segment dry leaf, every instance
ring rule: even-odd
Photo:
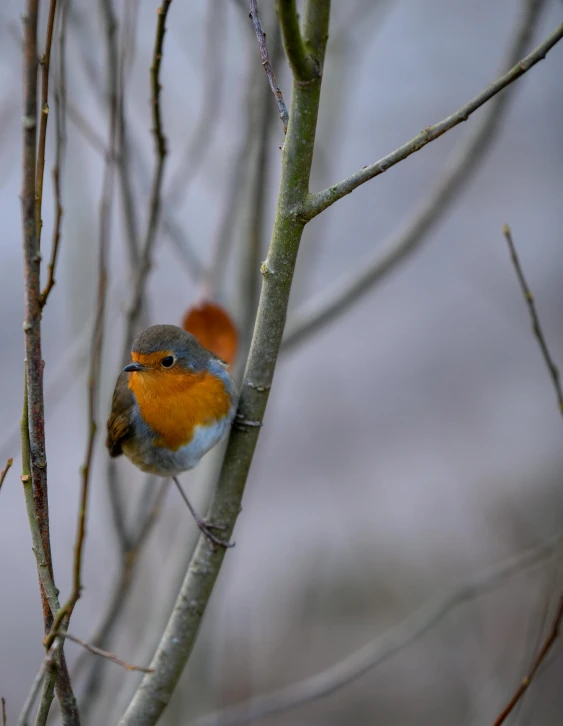
[[[204,300],[189,308],[182,322],[183,329],[190,333],[206,348],[230,365],[232,365],[236,357],[238,346],[238,334],[235,326],[230,316],[221,306],[207,300]]]

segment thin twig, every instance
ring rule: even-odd
[[[208,0],[206,4],[204,54],[202,61],[202,76],[201,87],[203,96],[197,122],[189,138],[177,169],[167,186],[166,197],[166,208],[172,210],[185,203],[188,188],[200,169],[210,148],[221,114],[221,103],[225,81],[224,67],[226,46],[225,37],[226,24],[223,0]]]
[[[277,104],[284,131],[286,134],[289,121],[289,114],[286,106],[271,63],[266,41],[266,35],[262,27],[258,7],[257,0],[249,0],[250,4],[250,17],[252,21],[258,42],[262,60],[262,64],[268,78],[269,83]]]
[[[507,72],[462,107],[441,121],[425,129],[411,140],[373,164],[365,167],[349,177],[320,192],[310,195],[306,202],[294,212],[304,221],[309,221],[340,199],[349,194],[362,184],[378,176],[459,124],[465,121],[478,109],[498,93],[523,75],[546,56],[549,50],[563,38],[563,23],[539,45],[539,46]]]
[[[547,656],[558,637],[563,617],[563,596],[561,596],[558,607],[550,633],[541,648],[535,660],[529,673],[521,682],[519,686],[507,705],[499,715],[494,722],[494,726],[501,726],[528,689],[537,673],[538,669]]]
[[[13,463],[13,459],[9,458],[4,468],[0,473],[0,490],[2,486],[5,478],[7,474]]]
[[[512,85],[492,98],[474,124],[456,146],[447,161],[443,171],[429,195],[402,225],[385,240],[378,244],[373,255],[358,268],[339,279],[325,291],[299,307],[289,320],[284,334],[283,353],[288,351],[324,329],[391,272],[397,269],[399,264],[428,238],[429,234],[474,175],[487,155],[500,130],[518,86]],[[501,64],[501,73],[513,66],[526,51],[532,35],[538,23],[545,0],[524,0],[522,12],[516,23],[504,58]]]
[[[145,673],[151,673],[152,669],[139,666],[137,666],[120,659],[114,654],[89,643],[65,631],[55,631],[55,636],[67,639],[79,645],[92,654],[100,656],[116,664],[129,671],[135,671]]]
[[[139,260],[133,285],[132,299],[128,310],[124,348],[124,357],[129,354],[136,331],[136,327],[141,313],[146,282],[151,268],[152,253],[155,242],[159,224],[161,211],[161,195],[167,147],[162,125],[160,99],[161,88],[160,79],[160,71],[162,62],[164,37],[166,30],[166,19],[172,0],[164,0],[157,11],[158,18],[152,64],[150,69],[151,87],[151,101],[153,120],[153,133],[156,151],[156,165],[153,176],[149,206],[149,216],[146,233]]]
[[[42,68],[41,93],[41,112],[37,156],[36,191],[36,221],[37,227],[38,247],[40,247],[42,224],[42,197],[45,162],[45,154],[47,127],[49,111],[48,98],[48,92],[50,61],[52,41],[55,19],[57,0],[50,0],[50,4],[47,25],[45,50],[40,60],[40,64]]]
[[[59,54],[56,81],[54,91],[55,125],[56,129],[55,138],[55,161],[52,173],[54,191],[55,221],[52,235],[51,254],[47,269],[47,280],[41,295],[40,306],[44,307],[51,291],[55,284],[55,272],[60,242],[63,212],[61,192],[61,179],[63,170],[66,147],[66,24],[68,13],[68,0],[62,0],[62,9],[59,15],[60,19],[59,42]],[[39,204],[38,214],[40,217],[41,209]]]
[[[125,4],[122,31],[121,53],[119,51],[117,33],[109,29],[115,29],[117,24],[111,0],[103,0],[102,7],[105,17],[109,68],[119,68],[113,79],[108,79],[110,90],[108,96],[111,104],[114,93],[117,97],[118,119],[118,137],[116,143],[116,158],[117,172],[121,195],[127,246],[131,268],[135,269],[138,260],[139,248],[138,211],[133,191],[133,180],[130,155],[129,130],[126,113],[125,93],[128,86],[126,74],[131,69],[133,57],[134,43],[127,40],[134,37],[138,16],[138,4],[134,9],[130,1]],[[129,50],[132,58],[127,58]]]
[[[429,602],[404,620],[333,666],[301,681],[281,689],[255,698],[222,711],[206,715],[195,720],[191,726],[232,726],[288,710],[324,697],[349,684],[395,655],[418,639],[444,619],[447,614],[464,603],[482,595],[524,571],[537,565],[549,557],[560,544],[563,535],[559,534],[547,543],[528,550],[478,573],[459,586]]]
[[[2,726],[7,726],[6,711],[6,702],[4,697],[3,697],[1,698],[0,699],[1,703],[2,717]]]
[[[295,0],[278,0],[276,6],[277,11],[282,31],[284,45],[290,67],[295,80],[301,83],[307,83],[318,74],[318,70],[312,58],[307,52],[303,39],[300,27]]]
[[[553,383],[556,395],[559,410],[563,415],[563,392],[560,380],[560,374],[558,368],[554,362],[549,349],[536,308],[534,297],[528,285],[513,241],[511,232],[508,225],[504,225],[503,229],[503,233],[507,243],[511,257],[522,292],[528,307],[534,334],[537,340],[546,365]]]

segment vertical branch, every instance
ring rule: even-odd
[[[212,521],[224,527],[225,536],[230,537],[240,510],[242,496],[258,437],[259,425],[263,418],[280,348],[296,259],[305,222],[295,216],[294,211],[307,197],[313,153],[329,19],[330,3],[326,0],[307,0],[304,9],[304,36],[301,44],[307,48],[310,72],[294,79],[288,129],[282,156],[282,166],[277,209],[268,256],[261,268],[263,279],[260,301],[239,403],[239,415],[258,426],[232,428],[216,492],[209,513]],[[204,537],[200,537],[167,626],[150,665],[154,672],[145,676],[118,726],[151,726],[157,722],[172,694],[190,654],[225,554],[223,547],[212,551]],[[292,27],[299,27],[295,16],[292,20]]]
[[[49,531],[43,394],[43,365],[41,347],[40,270],[40,258],[35,211],[35,184],[37,105],[37,38],[38,0],[28,0],[26,13],[22,19],[24,30],[24,87],[23,132],[23,165],[21,197],[23,236],[25,318],[24,323],[30,447],[30,468],[38,520],[46,565],[52,577],[52,570]],[[43,592],[42,596],[44,622],[50,618],[49,604]]]
[[[37,46],[38,0],[28,0],[25,13],[22,19],[24,34],[23,57],[23,97],[22,134],[23,140],[21,201],[24,267],[24,305],[25,361],[28,423],[26,437],[29,436],[29,474],[32,484],[35,509],[34,520],[37,524],[43,555],[35,553],[39,572],[43,566],[52,581],[53,573],[50,543],[48,500],[43,383],[43,365],[41,343],[40,251],[36,218],[36,187],[37,75],[38,67]],[[57,691],[65,726],[80,723],[64,657],[61,650],[57,683]],[[40,589],[45,633],[49,631],[53,617],[48,597],[40,576]]]
[[[40,244],[42,225],[42,218],[41,214],[43,185],[45,161],[46,138],[49,109],[48,100],[48,91],[51,49],[55,18],[57,0],[51,0],[50,3],[47,25],[45,51],[41,57],[40,62],[42,68],[41,81],[41,111],[39,136],[37,162],[36,183],[36,218],[38,245],[40,248]]]
[[[59,53],[56,80],[54,91],[55,123],[55,161],[52,173],[54,192],[55,214],[55,222],[52,237],[50,260],[47,267],[47,280],[41,295],[40,306],[44,307],[51,291],[55,284],[55,271],[58,255],[60,241],[63,212],[62,202],[61,183],[66,147],[66,24],[68,13],[68,0],[62,0],[60,8]],[[41,213],[41,200],[39,197],[37,214],[40,219]],[[39,220],[38,235],[40,235],[42,224]],[[45,113],[43,110],[42,124]]]

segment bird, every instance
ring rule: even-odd
[[[208,451],[225,438],[235,417],[238,396],[236,386],[224,362],[200,344],[194,336],[175,325],[159,324],[150,327],[140,333],[133,342],[130,362],[124,367],[117,380],[112,399],[111,412],[108,419],[106,445],[112,458],[123,454],[141,471],[162,477],[171,477],[187,505],[197,525],[212,543],[227,547],[233,546],[215,535],[212,530],[222,528],[204,520],[192,506],[178,479],[178,474],[194,468]]]

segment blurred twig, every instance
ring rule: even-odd
[[[187,273],[193,278],[198,279],[202,274],[204,267],[186,233],[174,215],[169,203],[162,206],[162,228],[177,254]],[[144,142],[135,136],[133,126],[127,123],[126,109],[123,105],[123,114],[127,129],[126,154],[131,156],[131,163],[135,177],[137,178],[143,192],[150,194],[150,174],[147,163],[143,154],[145,146]],[[103,142],[91,124],[75,106],[69,105],[69,117],[94,150],[102,154],[106,153]],[[102,103],[106,103],[105,93],[95,68],[86,54],[82,52],[81,57],[86,75],[91,86]],[[81,34],[81,41],[85,40],[88,36],[89,30],[86,23],[82,23],[76,13],[72,18],[73,28]],[[81,42],[79,46],[82,51],[88,46],[85,42]],[[126,164],[119,154],[118,164]],[[106,3],[112,0],[101,0]]]
[[[7,726],[6,713],[6,702],[4,697],[3,697],[1,698],[0,699],[1,703],[2,719],[2,726]]]
[[[42,224],[42,217],[41,210],[44,173],[47,126],[49,112],[48,97],[49,74],[50,64],[51,49],[55,19],[57,0],[50,0],[49,13],[48,15],[45,48],[44,52],[40,59],[40,64],[42,69],[41,78],[41,109],[37,156],[36,187],[36,216],[38,247],[40,247]]]
[[[1,489],[5,478],[7,474],[13,463],[13,459],[9,458],[4,468],[0,473],[0,489]]]
[[[529,673],[522,681],[507,705],[499,715],[494,722],[494,726],[501,726],[506,720],[516,705],[522,698],[536,675],[539,668],[544,661],[553,646],[559,635],[560,627],[563,620],[563,596],[561,596],[558,607],[552,626],[550,633],[542,646],[535,660]]]
[[[56,662],[57,654],[62,645],[62,640],[58,639],[52,649],[47,652],[33,681],[17,722],[17,726],[29,726],[29,722],[34,704],[37,698],[38,694],[47,672],[51,673],[51,682],[56,672]],[[50,704],[50,701],[46,706],[40,707],[35,722],[35,726],[46,723]],[[52,685],[49,690],[52,694]]]
[[[276,101],[278,109],[285,133],[287,132],[287,127],[289,120],[289,115],[283,97],[281,90],[277,82],[274,70],[271,63],[266,41],[266,35],[262,27],[258,9],[257,0],[249,0],[250,6],[250,17],[252,21],[258,42],[262,60],[262,64],[268,78],[269,84]]]
[[[151,669],[129,663],[119,658],[114,654],[89,643],[65,631],[56,631],[55,636],[70,640],[72,642],[79,645],[87,651],[95,655],[99,656],[117,664],[126,670],[131,671],[135,671],[145,673],[152,673]]]
[[[112,83],[112,92],[116,94],[118,120],[116,146],[116,166],[121,195],[125,225],[126,238],[131,268],[134,269],[138,261],[139,249],[138,211],[134,196],[130,152],[130,148],[125,99],[127,71],[127,61],[130,69],[133,58],[134,36],[138,12],[138,3],[133,7],[131,2],[126,2],[124,8],[125,17],[122,24],[123,38],[119,52],[117,32],[109,32],[110,27],[116,28],[117,22],[114,15],[112,0],[103,0],[102,5],[106,25],[108,68],[119,68]]]
[[[526,281],[512,237],[510,229],[508,225],[504,225],[503,229],[503,233],[507,243],[513,264],[521,289],[529,310],[533,331],[536,338],[552,381],[556,396],[559,410],[563,416],[563,392],[561,387],[560,376],[558,368],[554,362],[548,347],[547,343],[536,308],[534,297]]]
[[[44,307],[51,291],[55,284],[55,271],[60,242],[63,211],[61,196],[61,179],[63,170],[66,147],[66,42],[66,25],[68,14],[68,0],[61,0],[59,16],[59,53],[54,94],[55,122],[55,161],[52,173],[54,191],[55,213],[55,221],[52,235],[51,254],[47,269],[47,280],[41,295],[40,305]],[[39,218],[41,214],[40,202],[37,211]]]
[[[502,90],[520,77],[546,56],[549,50],[563,38],[563,23],[532,52],[513,66],[508,72],[499,78],[474,98],[443,120],[425,129],[410,141],[371,165],[365,167],[349,177],[320,192],[310,195],[303,205],[295,210],[296,214],[305,221],[310,220],[364,183],[378,176],[459,124],[467,120],[474,112]]]
[[[379,245],[373,256],[360,267],[341,279],[317,297],[303,304],[290,318],[286,327],[283,346],[284,353],[304,341],[330,324],[390,272],[425,240],[428,234],[476,171],[490,148],[505,117],[517,86],[511,86],[491,99],[474,125],[456,147],[447,162],[445,168],[428,197],[397,231]],[[524,0],[522,14],[517,21],[501,68],[512,67],[525,52],[539,19],[545,0]]]
[[[555,538],[480,572],[449,592],[431,601],[401,622],[343,660],[329,668],[297,683],[253,699],[220,712],[209,714],[195,720],[191,726],[233,726],[287,710],[324,697],[347,685],[407,647],[440,622],[449,612],[466,602],[480,596],[526,570],[539,564],[552,554],[561,541],[562,535],[558,534]]]
[[[151,266],[153,250],[160,220],[162,199],[161,198],[163,179],[167,149],[162,125],[160,99],[161,90],[160,73],[163,54],[163,43],[166,30],[166,19],[172,0],[163,0],[157,12],[158,18],[153,58],[150,71],[151,83],[151,103],[153,118],[153,134],[155,142],[156,158],[156,164],[153,175],[149,205],[149,215],[145,237],[136,269],[133,283],[132,298],[127,313],[126,331],[124,345],[124,354],[129,354],[135,334],[145,292],[145,286]]]
[[[189,185],[198,172],[210,147],[220,114],[220,106],[225,75],[223,67],[225,60],[225,35],[226,23],[224,18],[225,10],[223,0],[207,0],[206,8],[204,57],[202,64],[202,104],[194,130],[189,139],[178,168],[167,186],[166,203],[172,210],[184,201]]]
[[[131,594],[131,587],[143,547],[157,519],[163,498],[170,480],[164,480],[160,485],[152,505],[144,515],[135,517],[135,521],[139,523],[135,531],[127,536],[127,547],[122,553],[120,571],[108,601],[106,611],[95,633],[89,640],[95,647],[106,648],[110,642]],[[102,659],[93,663],[87,677],[82,696],[81,707],[86,719],[100,692],[105,663]],[[149,488],[155,488],[154,477],[149,477],[145,488],[139,498],[143,505],[150,496]],[[78,658],[73,676],[76,677],[86,662],[86,658]]]

